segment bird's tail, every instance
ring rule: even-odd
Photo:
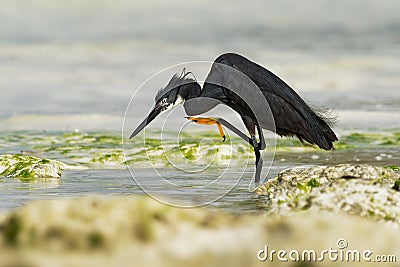
[[[310,131],[305,131],[304,135],[298,137],[301,141],[304,140],[311,144],[315,144],[320,148],[325,150],[329,150],[334,149],[333,141],[334,142],[338,140],[336,135],[330,127],[337,121],[337,117],[335,113],[329,110],[323,109],[325,110],[319,109],[312,109],[307,119],[307,123]]]

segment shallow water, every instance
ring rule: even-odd
[[[155,138],[159,132],[149,132],[146,147],[140,142],[132,142],[128,148],[125,144],[125,159],[123,154],[119,132],[72,133],[54,132],[3,132],[0,136],[0,153],[20,153],[58,160],[73,165],[78,169],[64,171],[61,179],[34,179],[30,180],[6,177],[0,177],[0,209],[5,210],[20,206],[30,200],[87,195],[100,195],[109,196],[121,194],[128,195],[143,195],[145,190],[158,200],[173,205],[182,205],[187,206],[209,204],[215,208],[241,213],[245,212],[254,213],[268,208],[268,200],[249,192],[249,185],[252,180],[254,170],[252,150],[236,138],[228,139],[234,148],[242,145],[243,149],[228,151],[229,161],[217,153],[228,153],[224,148],[227,144],[220,142],[217,132],[200,132],[177,145],[173,139],[164,139],[164,151],[169,157],[159,154],[162,142]],[[302,145],[298,140],[277,138],[275,152],[273,147],[268,147],[263,153],[264,164],[263,177],[271,178],[276,176],[281,170],[295,166],[328,165],[347,163],[361,164],[365,163],[383,166],[398,166],[400,162],[400,131],[393,130],[380,133],[351,133],[342,135],[334,151],[322,151],[316,148]],[[199,146],[198,142],[205,137],[214,139],[212,146]],[[273,140],[268,139],[266,144],[271,144]],[[171,132],[164,135],[174,136]],[[197,153],[205,150],[205,154]],[[182,171],[173,166],[181,167]],[[194,148],[188,150],[188,145]],[[130,167],[129,173],[126,163]]]

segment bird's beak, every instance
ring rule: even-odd
[[[137,135],[139,133],[152,121],[161,113],[162,107],[157,105],[153,109],[145,119],[140,124],[133,132],[129,138],[130,139],[131,139]]]

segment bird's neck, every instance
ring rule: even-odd
[[[204,85],[200,95],[200,97],[203,97],[215,99],[220,101],[225,102],[226,98],[226,96],[225,94],[222,86],[206,82]]]
[[[179,93],[181,96],[185,101],[188,100],[199,97],[201,94],[201,89],[200,85],[196,82],[197,83],[191,83],[183,85],[181,87],[179,91]]]

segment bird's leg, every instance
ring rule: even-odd
[[[252,143],[255,153],[256,159],[255,166],[256,164],[255,181],[255,185],[258,186],[260,182],[260,178],[263,162],[260,151],[257,141],[256,137],[253,134],[251,137],[252,141],[253,145]]]
[[[255,185],[258,186],[260,182],[261,170],[262,170],[263,162],[261,156],[259,144],[254,134],[252,134],[250,139],[249,137],[234,126],[225,120],[221,118],[217,118],[215,119],[211,119],[216,121],[219,125],[219,126],[223,125],[232,131],[252,146],[253,146],[255,152],[256,160]],[[214,122],[215,123],[210,123],[209,118],[203,118],[185,117],[188,119],[196,123],[209,125],[210,124],[217,124]],[[261,147],[262,147],[263,143],[265,148],[264,138],[262,134],[262,131],[258,128],[260,132],[259,137],[260,135],[260,138]]]
[[[258,144],[259,150],[264,150],[266,146],[266,145],[262,129],[259,125],[258,123],[257,125],[257,130],[259,137],[259,142]]]
[[[263,161],[261,157],[260,149],[259,145],[255,136],[255,133],[251,134],[251,138],[250,138],[234,126],[225,120],[221,118],[220,117],[217,121],[232,131],[252,146],[253,146],[255,152],[256,160],[255,185],[258,186],[260,182],[261,171],[263,165]],[[265,149],[265,144],[263,135],[262,134],[262,130],[258,126],[257,124],[257,129],[261,132],[259,133],[260,139],[261,147]]]
[[[246,142],[253,146],[253,142],[251,138],[249,138],[249,137],[234,126],[225,120],[221,118],[218,118],[217,120],[221,125],[225,125],[224,126],[232,131]]]
[[[218,122],[218,119],[210,118],[202,118],[190,117],[186,117],[186,119],[190,120],[195,123],[200,124],[209,125],[213,125],[213,124],[217,125],[219,132],[220,135],[223,139],[223,143],[225,141],[225,137],[226,138],[220,122]]]

